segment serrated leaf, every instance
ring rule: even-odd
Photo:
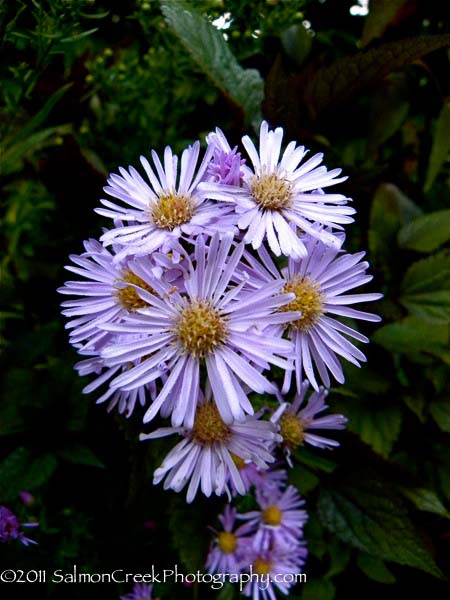
[[[331,581],[324,579],[310,579],[306,584],[304,588],[302,596],[302,600],[333,600],[336,592],[335,587]]]
[[[382,407],[362,401],[348,402],[346,406],[346,415],[349,419],[348,428],[359,436],[365,443],[369,445],[378,453],[384,457],[388,457],[392,450],[393,445],[400,434],[402,421],[402,412],[399,406],[393,405]]]
[[[450,519],[450,514],[434,491],[424,488],[408,488],[402,487],[400,489],[404,496],[414,504],[419,510],[433,513]],[[448,416],[450,425],[450,411]]]
[[[449,158],[450,146],[450,99],[447,99],[444,104],[435,124],[434,131],[433,142],[425,183],[424,190],[428,191],[431,187],[443,164]]]
[[[449,342],[449,334],[448,327],[436,324],[430,323],[415,317],[407,317],[401,321],[382,326],[372,336],[373,341],[393,353],[399,353],[412,355],[423,352],[428,352],[433,353],[447,347]]]
[[[450,402],[445,400],[441,401],[435,401],[430,404],[430,412],[434,420],[441,430],[450,433]]]
[[[440,323],[447,324],[450,320],[450,256],[446,251],[437,255],[429,257],[412,264],[405,274],[401,286],[401,295],[399,299],[402,305],[417,317],[433,323]]]
[[[433,251],[450,239],[450,209],[447,209],[419,216],[417,219],[406,225],[399,231],[398,238],[398,242],[400,247],[406,248],[426,253]]]
[[[264,96],[264,83],[258,71],[254,69],[243,69],[238,63],[222,34],[208,21],[182,0],[175,2],[168,0],[160,0],[162,12],[167,22],[200,68],[220,90],[244,110],[246,117],[256,125],[261,119],[261,106]]]
[[[363,47],[370,43],[373,39],[381,37],[384,32],[406,2],[406,0],[370,0],[370,10],[365,20],[361,40],[361,46]]]
[[[346,543],[372,556],[423,570],[441,579],[442,575],[415,529],[402,502],[385,484],[379,481],[367,480],[362,473],[358,485],[342,486],[337,490],[322,490],[318,502],[319,515],[324,525]]]
[[[329,107],[344,103],[390,73],[401,69],[413,61],[439,48],[450,45],[450,34],[443,34],[410,38],[387,43],[377,48],[339,59],[328,67],[317,69],[316,65],[303,74],[303,80],[305,87],[304,96],[311,115],[314,118]]]
[[[386,566],[382,560],[373,557],[365,553],[360,553],[357,558],[357,565],[369,578],[380,583],[390,584],[395,582],[396,580],[394,576]]]

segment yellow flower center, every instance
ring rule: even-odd
[[[142,288],[151,294],[155,294],[155,292],[151,286],[146,283],[143,279],[133,273],[131,270],[127,269],[122,273],[122,277],[117,281],[132,284],[124,287],[117,288],[116,293],[117,302],[125,309],[132,312],[149,305],[146,302],[140,298],[137,291],[132,285],[136,285]]]
[[[310,328],[318,322],[324,311],[323,304],[325,300],[325,296],[320,291],[320,284],[312,280],[308,277],[302,277],[295,275],[286,283],[282,289],[282,293],[295,293],[295,299],[278,310],[283,312],[292,311],[299,311],[303,314],[299,319],[290,323],[289,326],[294,329],[304,332],[308,332]]]
[[[201,444],[207,445],[211,445],[215,443],[221,443],[227,440],[230,434],[230,430],[222,419],[214,402],[207,402],[197,407],[194,425],[191,434],[194,441]]]
[[[270,562],[262,559],[261,557],[258,557],[255,561],[253,566],[254,568],[255,573],[259,575],[266,575],[270,574],[272,566]]]
[[[220,345],[225,341],[228,331],[225,321],[218,310],[212,307],[206,301],[201,300],[192,302],[182,310],[175,327],[175,333],[184,350],[198,358],[202,358],[214,351]]]
[[[280,429],[280,433],[283,438],[284,443],[288,448],[294,449],[303,444],[304,438],[304,431],[303,424],[300,418],[290,411],[286,411],[281,417],[279,421]]]
[[[262,516],[263,521],[266,525],[277,526],[281,523],[282,517],[282,511],[276,506],[269,506],[263,511]]]
[[[172,230],[176,227],[190,221],[195,211],[195,204],[193,198],[187,194],[181,194],[169,192],[160,196],[156,204],[151,207],[151,221],[157,228]]]
[[[263,173],[253,177],[249,183],[252,196],[254,200],[261,208],[274,211],[280,211],[291,206],[292,200],[292,185],[280,177],[275,173]]]
[[[221,550],[225,553],[232,553],[235,551],[237,544],[236,536],[230,532],[223,531],[219,534],[218,539],[218,544]]]

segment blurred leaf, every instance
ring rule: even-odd
[[[446,252],[441,253],[413,263],[406,273],[401,284],[402,291],[399,301],[415,316],[430,322],[447,324],[450,320],[450,254]]]
[[[433,143],[427,172],[425,182],[424,191],[429,191],[442,166],[449,157],[450,145],[450,99],[446,99],[434,127],[434,132]]]
[[[407,317],[401,321],[383,326],[374,333],[372,339],[386,349],[394,353],[413,354],[423,352],[429,352],[444,349],[448,346],[449,340],[449,333],[448,328],[441,325],[430,323],[415,317]]]
[[[435,401],[430,404],[430,411],[432,416],[439,427],[444,431],[450,433],[450,401],[444,401]]]
[[[233,600],[235,596],[235,586],[229,583],[225,583],[225,584],[218,594],[216,600]]]
[[[400,247],[411,249],[420,252],[431,252],[450,239],[450,209],[438,211],[420,216],[410,223],[406,225],[399,231],[398,240]]]
[[[311,452],[308,448],[304,447],[300,447],[295,451],[294,456],[296,460],[312,468],[329,473],[333,472],[336,467],[336,463],[333,461],[325,458],[317,453]]]
[[[305,61],[310,51],[312,43],[312,37],[302,24],[294,24],[284,31],[281,36],[281,40],[283,48],[287,55],[299,66]]]
[[[364,22],[364,26],[361,41],[361,46],[363,47],[370,43],[373,39],[381,37],[389,25],[407,0],[370,0],[370,10]]]
[[[395,582],[396,580],[394,576],[386,566],[382,560],[373,557],[366,553],[360,553],[357,558],[357,565],[369,578],[380,583],[390,584]]]
[[[77,444],[75,444],[62,449],[57,453],[65,460],[72,463],[77,464],[91,466],[100,467],[104,468],[104,465],[88,447]]]
[[[322,489],[318,503],[319,514],[325,526],[333,532],[343,541],[374,557],[421,569],[437,577],[442,577],[442,573],[437,567],[409,518],[407,512],[399,498],[383,482],[368,479],[362,473],[357,485],[347,486],[342,485],[335,491]]]
[[[333,600],[336,592],[335,587],[331,581],[324,579],[312,579],[308,580],[304,588],[302,596],[302,600]]]
[[[402,412],[399,406],[392,404],[385,406],[379,406],[377,402],[371,403],[360,400],[346,402],[345,414],[349,419],[348,428],[359,436],[365,443],[369,445],[378,453],[387,458],[392,450],[392,448],[400,433],[402,421]]]
[[[315,475],[308,469],[300,465],[296,464],[293,468],[289,470],[289,482],[297,488],[302,495],[308,494],[311,491],[317,486],[319,482],[319,478]]]
[[[166,20],[187,50],[202,70],[220,90],[232,99],[238,106],[242,107],[247,118],[255,125],[261,120],[261,105],[264,95],[264,84],[259,72],[254,69],[243,69],[238,63],[231,51],[221,32],[186,3],[181,0],[174,2],[167,0],[160,0],[161,9]]]
[[[328,544],[328,551],[330,558],[330,565],[326,575],[327,579],[339,574],[345,570],[350,560],[351,554],[351,550],[349,546],[344,544],[337,539],[333,539]]]
[[[168,502],[168,508],[169,528],[171,532],[173,545],[177,550],[184,567],[190,572],[194,572],[202,568],[207,547],[206,540],[202,537],[201,532],[205,531],[205,524],[202,512],[199,506],[197,510],[186,510],[186,505],[185,498],[174,494]]]
[[[433,513],[450,519],[450,514],[449,512],[442,503],[434,491],[424,488],[409,488],[401,487],[400,490],[406,498],[412,502],[419,510]],[[448,416],[450,422],[450,410]]]
[[[16,499],[20,491],[26,490],[32,491],[47,482],[57,467],[57,460],[53,455],[46,453],[33,458],[29,450],[22,447],[15,450],[4,459],[0,464],[0,498],[5,501]]]
[[[318,69],[316,64],[303,73],[304,96],[311,115],[314,119],[326,109],[346,102],[390,73],[401,69],[415,60],[439,48],[450,45],[450,33],[441,35],[427,35],[390,42],[376,48],[336,60],[331,66]]]

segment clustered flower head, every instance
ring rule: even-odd
[[[141,156],[141,173],[132,166],[110,176],[98,213],[110,220],[111,228],[104,230],[99,240],[86,240],[83,254],[72,256],[68,270],[78,276],[58,290],[70,298],[62,303],[71,342],[82,358],[76,367],[80,375],[94,376],[83,392],[98,392],[97,402],[128,417],[140,408],[144,424],[163,419],[163,426],[141,435],[141,441],[176,435],[180,438],[154,473],[154,483],[179,492],[186,489],[188,503],[201,491],[205,496],[226,494],[229,500],[254,489],[260,508],[233,536],[257,540],[242,555],[236,540],[237,560],[249,561],[252,552],[265,552],[251,559],[279,569],[298,566],[289,548],[293,544],[305,551],[301,533],[306,516],[292,487],[286,487],[287,473],[276,459],[285,454],[289,464],[303,444],[330,449],[339,443],[322,435],[319,430],[345,428],[346,420],[343,415],[316,416],[327,408],[325,399],[332,382],[344,383],[343,359],[358,366],[366,360],[358,345],[369,340],[354,327],[357,320],[378,321],[378,316],[352,306],[381,298],[381,294],[352,292],[371,280],[363,252],[351,254],[344,251],[344,226],[352,222],[355,211],[345,195],[328,190],[345,179],[339,169],[327,170],[321,153],[307,158],[307,150],[292,140],[283,149],[283,129],[272,130],[262,122],[258,145],[244,135],[241,148],[231,146],[220,128],[206,136],[206,150],[201,157],[200,141],[185,149],[179,158],[167,146],[161,158],[152,150],[151,161]],[[223,515],[224,531],[230,535],[236,515],[230,508]],[[277,526],[263,521],[269,509],[284,516]],[[254,394],[260,394],[257,412],[254,407]],[[306,399],[309,384],[314,390]],[[267,407],[261,409],[261,395]]]

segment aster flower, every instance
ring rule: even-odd
[[[237,146],[232,150],[225,136],[221,130],[217,127],[216,131],[209,134],[206,139],[208,146],[212,147],[214,151],[211,162],[209,164],[206,171],[206,180],[227,185],[239,186],[243,173],[242,168],[246,161],[241,158],[241,154],[237,150]]]
[[[236,518],[237,510],[229,505],[226,505],[223,515],[218,516],[222,526],[222,531],[214,531],[216,536],[211,546],[206,563],[206,567],[209,573],[213,574],[217,574],[231,573],[236,574],[241,572],[242,556],[251,530],[247,523],[236,528]]]
[[[288,475],[286,470],[276,468],[272,465],[270,469],[261,469],[252,462],[247,462],[236,456],[232,457],[239,471],[246,493],[250,491],[253,486],[258,493],[265,494],[274,489],[281,490],[285,485]],[[236,493],[232,480],[229,482],[232,494]]]
[[[276,544],[269,549],[263,550],[248,544],[245,559],[252,578],[243,590],[243,595],[254,600],[276,600],[275,589],[287,596],[290,588],[294,586],[298,575],[305,563],[307,555],[307,550],[304,542],[299,542],[290,546],[280,546]]]
[[[301,311],[301,318],[292,320],[287,327],[288,336],[294,344],[295,370],[297,387],[299,391],[304,374],[318,392],[319,388],[314,369],[315,367],[324,385],[330,387],[329,371],[339,383],[344,383],[344,374],[338,356],[344,358],[357,366],[366,361],[364,354],[344,336],[366,343],[370,340],[354,329],[338,320],[334,316],[341,316],[359,320],[377,322],[382,319],[374,314],[354,309],[351,305],[361,302],[368,302],[380,299],[383,294],[375,293],[345,294],[350,290],[365,284],[372,280],[372,276],[366,273],[369,263],[360,260],[365,256],[364,252],[349,254],[336,248],[328,247],[319,240],[310,236],[304,236],[303,240],[309,255],[300,262],[289,259],[287,268],[280,272],[263,246],[259,251],[260,262],[256,260],[247,252],[245,258],[249,265],[244,274],[249,284],[259,289],[263,282],[284,281],[282,291],[294,293],[296,299],[279,310]],[[286,371],[282,392],[286,393],[289,389],[291,381],[291,371]],[[345,238],[341,235],[340,244]]]
[[[289,459],[290,452],[300,446],[306,443],[319,448],[330,448],[340,446],[338,441],[318,435],[314,432],[321,429],[338,430],[345,429],[348,419],[340,414],[335,414],[318,417],[315,416],[326,410],[329,406],[324,403],[329,391],[324,388],[319,388],[319,391],[313,391],[305,404],[306,393],[309,387],[309,382],[304,381],[292,404],[282,403],[272,416],[271,420],[280,426],[279,432],[283,439],[283,443]]]
[[[0,505],[0,542],[5,543],[11,539],[20,541],[23,545],[27,546],[31,544],[35,544],[38,543],[26,537],[24,533],[19,529],[22,527],[35,527],[39,525],[37,522],[21,523],[18,518],[11,510],[4,506]]]
[[[97,214],[129,223],[128,225],[120,225],[102,235],[101,240],[106,246],[112,243],[122,246],[114,260],[119,261],[128,256],[150,254],[159,248],[170,249],[182,234],[191,235],[212,229],[226,230],[230,225],[225,217],[230,208],[207,201],[207,195],[201,191],[198,185],[203,178],[214,151],[213,147],[208,148],[196,174],[201,144],[197,141],[182,152],[180,168],[178,172],[178,157],[172,153],[171,147],[166,147],[164,153],[164,167],[155,151],[151,153],[156,170],[156,174],[147,159],[141,155],[140,160],[149,180],[150,186],[133,166],[129,170],[119,167],[120,175],[112,174],[104,191],[122,202],[124,206],[102,198],[101,203],[105,208],[96,209]]]
[[[134,586],[133,591],[126,595],[121,597],[121,600],[153,600],[152,592],[153,586],[151,585],[140,583],[136,583]]]
[[[257,493],[256,497],[261,510],[253,511],[239,515],[238,519],[247,520],[250,526],[257,528],[253,541],[254,548],[266,550],[274,545],[285,546],[296,544],[303,534],[303,528],[307,520],[307,512],[300,508],[305,504],[294,486],[288,486],[284,492],[274,489],[265,494]]]
[[[229,257],[232,240],[231,235],[221,239],[215,233],[207,251],[203,237],[198,237],[193,261],[186,256],[188,274],[185,281],[186,294],[182,294],[160,281],[153,283],[157,296],[146,291],[142,287],[136,288],[139,297],[148,304],[148,308],[137,309],[139,314],[128,314],[122,324],[104,324],[104,330],[126,334],[138,333],[144,338],[127,342],[113,340],[101,353],[110,368],[137,360],[141,363],[114,379],[110,387],[125,390],[135,389],[156,380],[160,375],[163,364],[167,370],[168,377],[159,394],[145,415],[144,422],[150,422],[171,396],[176,399],[172,414],[172,424],[177,427],[183,423],[189,428],[193,426],[200,382],[200,364],[205,364],[208,377],[220,415],[226,423],[244,419],[245,413],[253,415],[253,408],[243,388],[244,384],[258,393],[276,393],[276,386],[259,372],[270,363],[286,369],[292,368],[288,357],[292,350],[291,342],[280,339],[280,334],[270,335],[257,329],[268,325],[288,322],[300,314],[276,310],[293,299],[293,295],[278,294],[284,281],[275,281],[250,294],[241,294],[243,284],[230,286],[230,280],[242,256],[243,244],[238,245]],[[137,268],[134,272],[141,277],[141,271]]]
[[[334,233],[312,226],[315,222],[338,229],[353,221],[354,209],[344,205],[350,200],[341,194],[324,194],[323,188],[342,182],[346,177],[339,178],[342,169],[327,170],[325,166],[319,166],[324,155],[318,153],[302,164],[300,164],[307,152],[303,146],[298,147],[294,141],[289,143],[280,159],[283,131],[282,127],[270,132],[266,121],[261,124],[259,151],[247,135],[241,140],[253,165],[253,169],[243,165],[243,181],[241,187],[208,182],[201,183],[199,188],[211,198],[228,203],[234,203],[237,215],[239,228],[247,231],[244,237],[245,243],[251,243],[254,249],[259,248],[265,239],[276,256],[283,254],[297,260],[307,255],[307,250],[302,240],[288,224],[292,223],[311,235],[334,247],[339,246],[339,242]]]
[[[80,297],[79,299],[62,302],[64,316],[75,317],[67,323],[66,328],[72,331],[70,335],[70,342],[75,345],[88,341],[87,347],[100,347],[110,335],[99,327],[103,324],[120,321],[124,314],[146,306],[146,302],[138,296],[135,285],[140,287],[152,293],[151,281],[164,276],[171,285],[180,284],[182,280],[182,266],[173,262],[168,256],[158,253],[144,259],[122,263],[115,263],[113,254],[106,249],[97,240],[91,239],[84,242],[85,253],[78,255],[71,255],[70,259],[74,264],[65,268],[85,279],[80,281],[69,281],[57,290],[61,294]],[[134,273],[133,268],[134,264],[140,264],[140,268],[145,274],[145,281]]]
[[[140,440],[154,439],[174,434],[180,434],[183,438],[169,453],[154,474],[154,484],[158,484],[164,479],[164,489],[172,489],[178,493],[189,483],[187,494],[187,503],[192,502],[200,486],[203,493],[209,497],[213,492],[218,496],[229,490],[227,485],[228,477],[232,479],[235,489],[241,494],[245,494],[245,488],[238,470],[233,459],[233,455],[245,460],[250,460],[263,469],[274,460],[270,449],[276,441],[281,439],[276,432],[276,426],[269,421],[260,420],[260,414],[246,417],[244,421],[226,424],[221,417],[214,401],[204,399],[201,394],[198,404],[192,429],[177,427],[161,428],[149,434],[141,434]]]

